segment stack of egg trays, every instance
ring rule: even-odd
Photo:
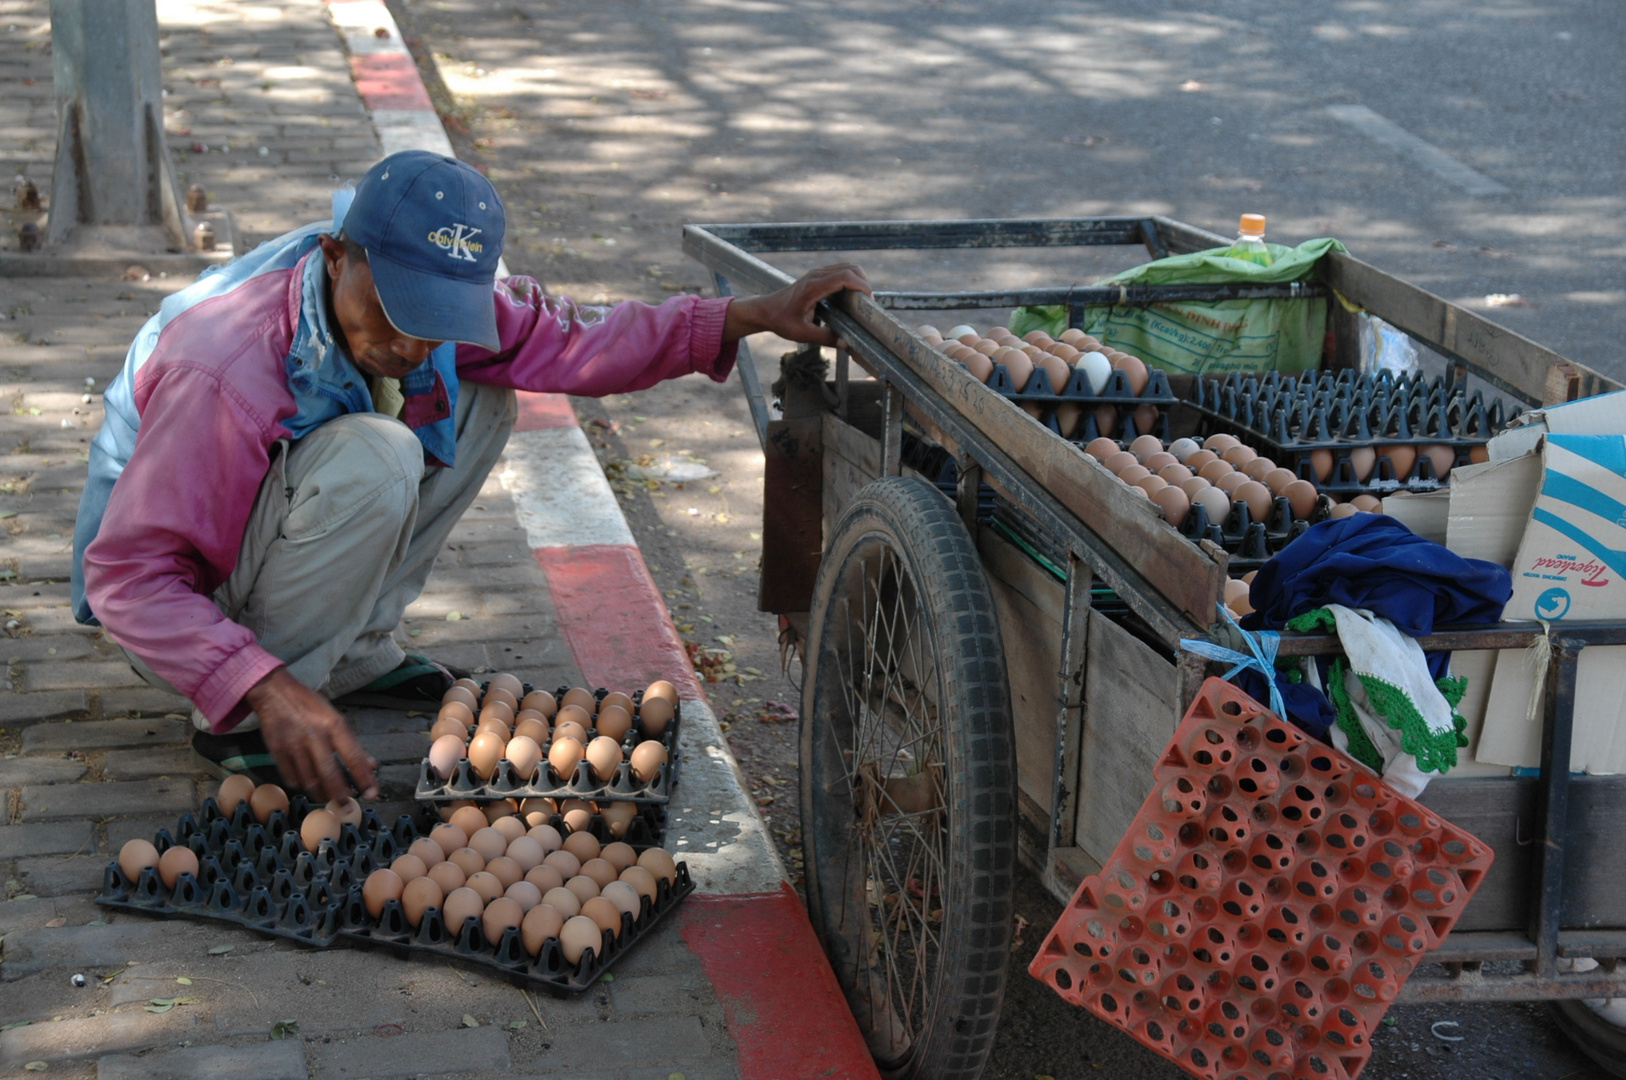
[[[681,719],[681,705],[675,705],[673,716],[660,738],[667,751],[667,760],[648,783],[640,783],[631,773],[629,759],[632,749],[644,740],[640,718],[642,690],[630,695],[635,703],[634,723],[622,745],[623,759],[609,782],[599,781],[584,757],[571,777],[559,783],[551,782],[552,770],[546,759],[553,740],[546,746],[536,775],[529,781],[523,781],[507,758],[500,759],[490,780],[483,779],[474,773],[466,757],[459,761],[456,771],[444,781],[438,778],[426,757],[421,764],[416,799],[426,802],[543,798],[666,804],[676,783],[679,762],[678,735]],[[609,691],[601,687],[594,692],[600,702]],[[561,687],[554,697],[561,699],[567,688]],[[588,730],[589,741],[596,736],[596,727]]]
[[[95,902],[106,907],[158,916],[212,919],[315,946],[330,945],[339,931],[345,899],[374,870],[387,865],[419,835],[409,815],[386,828],[371,807],[364,809],[361,826],[343,825],[338,841],[324,841],[314,853],[301,846],[298,825],[313,806],[303,797],[295,797],[288,812],[276,811],[261,825],[244,802],[228,818],[212,797],[203,801],[199,816],[182,814],[173,833],[161,828],[153,840],[160,854],[178,844],[189,847],[199,859],[198,875],[180,874],[172,890],[164,887],[155,867],[148,867],[133,885],[123,875],[116,859],[105,869],[103,887]]]
[[[1194,541],[1207,540],[1224,548],[1230,556],[1228,565],[1233,576],[1261,566],[1315,524],[1328,518],[1333,502],[1325,495],[1320,495],[1309,519],[1294,519],[1287,498],[1276,496],[1266,520],[1254,520],[1246,501],[1233,500],[1231,510],[1223,521],[1216,522],[1209,518],[1205,507],[1195,502],[1179,527],[1181,534]]]
[[[1413,971],[1446,938],[1495,860],[1486,844],[1394,790],[1341,751],[1307,737],[1222,679],[1207,679],[1153,771],[1149,796],[1099,873],[1085,878],[1028,968],[1065,1000],[1085,1008],[1203,1080],[1274,1080],[1281,1077],[1351,1080],[1371,1056],[1371,1035]]]
[[[1469,394],[1439,378],[1426,380],[1383,373],[1361,377],[1346,369],[1337,373],[1233,373],[1195,378],[1189,405],[1210,419],[1210,425],[1236,435],[1324,491],[1345,494],[1436,490],[1441,482],[1428,458],[1420,454],[1408,475],[1399,476],[1389,458],[1380,456],[1366,482],[1359,481],[1348,455],[1354,449],[1399,444],[1451,447],[1457,454],[1453,466],[1469,463],[1468,451],[1502,431],[1510,417],[1500,397],[1486,404],[1480,391]],[[1317,449],[1334,453],[1333,473],[1318,481],[1309,456]]]
[[[695,888],[686,863],[678,861],[674,883],[657,877],[657,898],[653,903],[643,895],[638,918],[624,912],[619,936],[604,930],[600,949],[589,949],[574,966],[565,959],[558,938],[548,938],[535,958],[525,950],[519,928],[509,928],[495,945],[485,939],[479,917],[469,916],[458,929],[448,927],[438,907],[427,907],[417,928],[411,926],[398,899],[389,900],[376,921],[368,915],[359,881],[343,903],[338,934],[346,942],[378,947],[404,957],[434,957],[490,973],[522,987],[537,987],[561,997],[585,990],[641,940]]]
[[[1044,368],[1036,366],[1024,389],[1017,390],[1006,365],[996,364],[985,385],[1000,395],[1019,404],[1038,404],[1044,407],[1042,423],[1060,435],[1054,416],[1055,406],[1069,402],[1085,409],[1070,441],[1085,443],[1099,437],[1112,437],[1127,442],[1142,434],[1157,434],[1166,444],[1170,438],[1167,409],[1180,401],[1173,391],[1164,372],[1148,365],[1148,382],[1139,396],[1133,393],[1123,371],[1115,369],[1100,393],[1093,392],[1086,373],[1075,367],[1066,385],[1059,390],[1053,387]],[[1132,412],[1144,405],[1159,406],[1159,418],[1155,431],[1143,432],[1135,428]],[[1094,415],[1096,409],[1104,405],[1117,407],[1118,421],[1115,431],[1102,431]]]

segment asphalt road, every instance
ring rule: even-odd
[[[1242,211],[1268,214],[1272,241],[1337,236],[1358,256],[1615,377],[1626,376],[1626,132],[1626,82],[1619,73],[1626,7],[1610,0],[1564,3],[1539,0],[1159,3],[746,0],[392,0],[462,153],[487,168],[509,207],[508,265],[580,300],[650,299],[701,288],[708,278],[678,250],[683,222],[1161,213],[1228,234]],[[753,610],[762,466],[737,387],[693,381],[580,405],[612,476],[639,459],[705,461],[718,475],[680,486],[619,484],[634,529],[688,639],[727,656],[738,677],[710,689],[781,844],[795,845],[794,727],[775,704],[799,699],[780,671],[774,620]],[[1603,1076],[1555,1031],[1540,1005],[1396,1008],[1364,1076],[1378,1078]],[[1017,907],[1027,921],[989,1077],[1181,1076],[1162,1060],[1065,1004],[1023,974],[1027,955],[1059,908],[1029,879]],[[1084,281],[1144,260],[1137,249],[864,256],[878,286],[982,287]],[[771,381],[782,343],[754,341],[758,366]],[[1434,1037],[1430,1024],[1455,1019],[1460,1043]]]

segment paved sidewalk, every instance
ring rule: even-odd
[[[550,1076],[635,1078],[807,1076],[852,1057],[856,1035],[793,895],[775,892],[783,875],[630,537],[567,402],[528,394],[510,451],[458,527],[403,626],[404,643],[470,669],[511,671],[534,684],[640,685],[659,674],[685,685],[684,770],[667,842],[695,868],[702,893],[616,968],[615,979],[571,1000],[527,999],[510,984],[448,967],[344,949],[310,951],[213,924],[162,922],[105,912],[91,903],[105,865],[125,840],[171,825],[215,786],[188,763],[186,701],[144,686],[101,633],[75,624],[67,606],[72,527],[91,439],[102,420],[100,397],[140,324],[185,279],[0,279],[0,485],[0,649],[10,680],[0,702],[0,1076],[45,1061],[51,1075],[114,1077]],[[334,178],[358,176],[382,151],[366,103],[376,106],[390,150],[430,129],[391,83],[389,19],[381,4],[335,0],[334,18],[351,38],[351,51],[318,0],[246,4],[161,2],[167,125],[184,182],[204,182],[215,204],[231,210],[250,243],[325,215]],[[48,0],[0,0],[0,171],[25,175],[47,192],[54,142]],[[351,715],[366,748],[382,762],[383,813],[408,812],[428,718],[360,709]],[[626,604],[607,637],[585,617],[612,588]],[[272,1023],[297,1019],[298,1035],[274,1042]],[[556,497],[563,476],[574,480],[573,499]]]

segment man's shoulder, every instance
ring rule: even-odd
[[[147,368],[183,365],[227,372],[249,357],[269,355],[279,363],[291,344],[298,315],[297,289],[293,281],[294,268],[263,272],[237,285],[228,292],[203,298],[174,315],[163,327]]]

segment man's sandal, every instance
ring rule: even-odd
[[[458,668],[435,662],[422,655],[408,654],[400,665],[364,686],[336,700],[335,704],[346,706],[367,706],[404,711],[438,708],[446,692],[457,679],[467,677],[469,673]]]
[[[290,788],[268,750],[261,731],[256,728],[244,731],[235,731],[218,735],[199,730],[194,731],[191,738],[191,749],[194,760],[209,773],[221,779],[236,775],[247,775],[257,784],[271,783]]]

